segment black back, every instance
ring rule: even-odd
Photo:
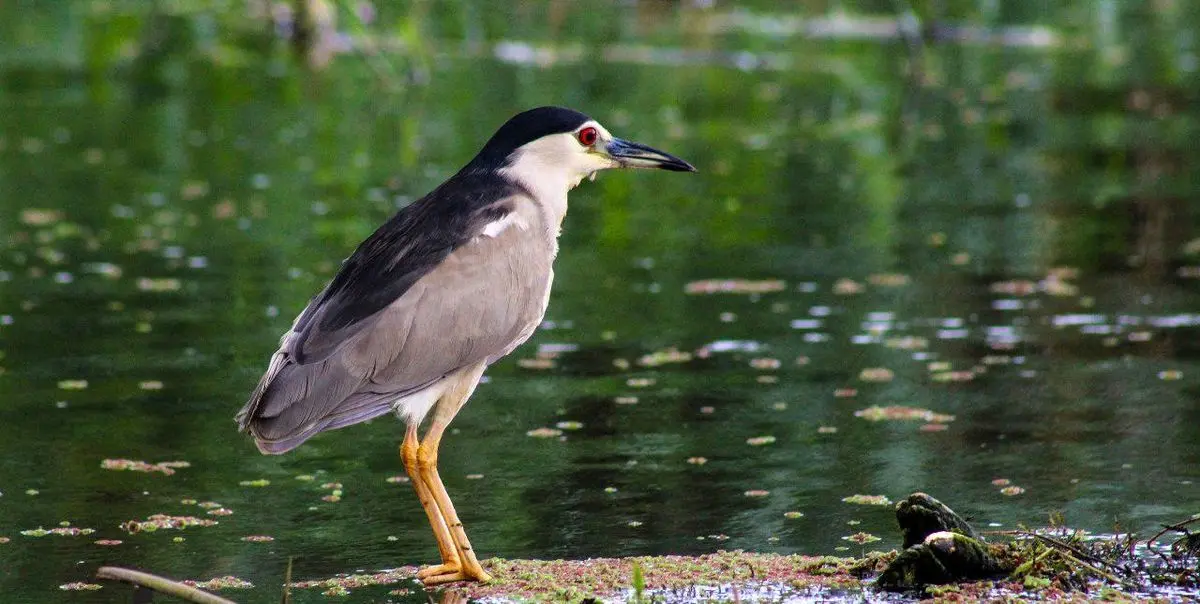
[[[344,263],[329,285],[314,298],[293,327],[301,335],[292,353],[295,360],[302,364],[322,360],[352,336],[368,325],[368,319],[400,297],[419,279],[431,271],[456,249],[480,233],[488,223],[501,218],[513,209],[504,201],[510,196],[522,191],[520,187],[492,173],[459,173],[423,198],[402,209],[364,241]]]
[[[467,166],[426,196],[399,211],[358,247],[323,291],[316,296],[297,320],[293,330],[300,335],[290,352],[295,363],[304,364],[321,361],[368,325],[374,315],[401,296],[418,280],[430,272],[457,248],[479,234],[488,223],[501,218],[513,209],[505,202],[510,196],[528,191],[496,173],[516,148],[546,135],[572,131],[591,119],[580,112],[558,107],[541,107],[522,112],[506,122]]]
[[[511,153],[521,146],[547,135],[573,131],[591,118],[583,113],[562,107],[544,106],[522,112],[509,119],[489,140],[470,164],[470,168],[485,168],[496,169],[503,166]]]

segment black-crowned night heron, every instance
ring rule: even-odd
[[[505,123],[464,168],[426,196],[399,211],[354,251],[323,291],[313,298],[282,339],[255,391],[237,417],[241,429],[252,434],[261,453],[282,454],[322,431],[344,427],[394,411],[408,424],[399,452],[434,532],[443,563],[422,569],[417,575],[427,584],[490,579],[478,560],[437,471],[438,446],[444,431],[475,389],[485,368],[528,339],[542,320],[550,292],[559,231],[567,209],[567,193],[583,179],[608,168],[658,168],[676,171],[695,171],[687,162],[652,148],[613,137],[603,126],[582,113],[558,107],[544,107],[522,112]],[[433,415],[422,439],[417,430],[431,410]]]

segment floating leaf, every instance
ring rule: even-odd
[[[173,475],[175,472],[175,468],[185,468],[190,466],[190,462],[171,461],[155,463],[148,463],[140,460],[118,459],[104,459],[101,463],[101,469],[120,471],[128,471],[148,473],[156,472],[165,475]]]
[[[179,290],[182,284],[180,280],[176,278],[157,278],[141,277],[136,280],[136,286],[138,290],[149,292],[171,292]]]
[[[685,363],[693,359],[693,354],[686,352],[682,352],[673,347],[661,351],[657,351],[643,356],[639,358],[638,364],[645,367],[655,367],[667,364],[674,364]]]
[[[977,376],[974,371],[964,370],[962,371],[949,371],[933,373],[930,377],[934,382],[944,383],[955,382],[965,382],[974,380]]]
[[[860,373],[859,379],[868,382],[891,382],[894,378],[894,372],[890,369],[879,367],[881,368],[869,368],[863,369]]]
[[[101,585],[93,583],[81,582],[72,582],[59,585],[59,590],[70,591],[94,591],[102,589]]]
[[[331,492],[327,495],[321,497],[322,501],[333,503],[336,503],[341,501],[343,494],[343,484],[339,482],[326,482],[321,485],[320,488]]]
[[[842,502],[859,505],[873,505],[884,506],[891,505],[892,501],[883,495],[870,495],[856,494],[842,499]]]
[[[855,416],[871,421],[919,420],[931,423],[946,423],[954,420],[955,416],[936,413],[926,409],[901,406],[873,406],[854,412]]]
[[[22,210],[20,219],[23,224],[37,227],[48,226],[57,222],[63,218],[62,212],[52,209],[27,208]]]
[[[546,370],[556,368],[556,363],[553,359],[537,358],[523,358],[518,360],[518,366],[526,369],[539,370]]]
[[[226,589],[250,589],[255,586],[248,581],[232,576],[226,576],[210,579],[205,581],[185,580],[181,583],[200,589],[208,590],[212,591]]]
[[[864,532],[859,532],[852,535],[842,537],[843,540],[847,540],[860,545],[881,540],[881,538],[872,534]]]
[[[929,339],[917,336],[904,336],[891,338],[884,341],[885,347],[893,349],[906,350],[923,350],[929,347]]]
[[[896,273],[882,273],[880,274],[873,274],[868,276],[867,281],[873,285],[883,287],[899,287],[908,285],[911,280],[908,275]]]
[[[843,278],[836,281],[833,286],[833,293],[839,295],[853,295],[862,293],[865,289],[865,286],[857,282],[847,278]]]
[[[782,366],[782,362],[779,359],[763,357],[752,359],[749,363],[752,368],[760,370],[774,370],[778,369]]]
[[[706,280],[690,282],[685,287],[685,293],[694,295],[699,294],[714,294],[718,293],[741,294],[758,294],[783,291],[787,284],[781,280],[764,280],[758,281],[738,279],[726,279],[724,280]]]
[[[155,514],[142,521],[131,520],[121,524],[121,529],[129,533],[148,532],[153,532],[160,529],[176,529],[180,530],[193,527],[208,527],[217,525],[217,521],[209,519],[202,519],[190,516],[171,516],[163,514]]]
[[[527,431],[526,435],[530,437],[539,438],[554,438],[562,435],[562,430],[551,428],[542,427]]]
[[[34,529],[20,531],[21,535],[32,537],[57,536],[76,536],[93,534],[95,530],[91,528],[86,528],[68,526],[61,526],[51,529],[45,529],[41,527]]]

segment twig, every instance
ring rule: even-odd
[[[234,602],[173,580],[147,573],[118,567],[106,567],[98,568],[96,575],[98,579],[102,579],[122,581],[146,588],[196,604],[236,604]]]
[[[1086,559],[1095,564],[1099,564],[1109,566],[1115,566],[1106,561],[1080,549],[1068,543],[1048,536],[1035,533],[1028,533],[1034,537],[1056,547],[1070,551],[1077,557],[1082,559]]]
[[[1130,589],[1136,588],[1136,586],[1100,567],[1100,565],[1116,567],[1106,561],[1095,557],[1069,544],[1053,538],[1030,532],[1029,535],[1049,545],[1062,556],[1079,565],[1087,568],[1099,576]]]
[[[1033,547],[1035,554],[1032,559],[1028,560],[1012,571],[1011,576],[1024,576],[1030,574],[1037,563],[1041,562],[1056,550],[1047,546],[1044,551],[1036,555],[1036,543]]]
[[[1098,575],[1112,582],[1120,585],[1127,589],[1136,589],[1136,585],[1118,577],[1101,568],[1090,563],[1075,557],[1068,551],[1059,550],[1059,554],[1063,556],[1069,560],[1087,568]]]
[[[1169,558],[1155,547],[1155,541],[1169,531],[1183,532],[1187,537],[1191,533],[1185,529],[1186,526],[1195,522],[1200,521],[1200,517],[1193,518],[1177,523],[1169,525],[1164,525],[1163,529],[1147,540],[1146,544],[1148,549],[1157,555],[1169,564],[1171,562]]]
[[[290,600],[290,591],[292,580],[293,563],[294,557],[289,556],[285,574],[285,578],[283,586],[282,597],[282,604],[289,604]]]

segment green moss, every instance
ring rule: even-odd
[[[442,588],[445,592],[470,598],[509,597],[516,595],[526,601],[578,601],[585,598],[618,597],[624,592],[636,593],[635,586],[640,585],[644,591],[685,589],[695,587],[759,582],[793,586],[797,590],[815,588],[861,590],[861,571],[875,568],[881,555],[873,554],[863,559],[751,553],[731,551],[698,556],[667,556],[548,561],[491,559],[482,562],[494,579],[487,584],[455,584]],[[318,589],[328,593],[348,591],[364,587],[410,581],[416,572],[416,568],[408,567],[370,575],[352,575],[292,583],[296,589]],[[640,581],[635,579],[635,568],[641,569]]]
[[[859,593],[897,557],[899,552],[870,552],[859,558],[748,553],[740,551],[724,551],[700,556],[653,556],[575,560],[514,560],[494,558],[482,562],[494,578],[489,584],[457,583],[435,589],[445,597],[472,599],[495,598],[525,602],[578,601],[592,598],[623,601],[645,601],[661,600],[660,592],[684,592],[697,588],[735,586],[743,599],[752,599],[757,589],[793,590],[797,593]],[[1104,593],[1108,599],[1128,599],[1128,592],[1090,583],[1104,591],[1083,591],[1091,588],[1070,581],[1072,567],[1044,545],[1030,540],[991,546],[991,554],[1015,566],[1025,561],[1025,570],[998,581],[978,581],[926,587],[924,594],[935,601],[973,601],[1000,597],[1051,599],[1058,601],[1086,601],[1088,596]],[[295,589],[310,589],[329,595],[348,595],[359,589],[389,585],[420,589],[415,581],[416,567],[405,567],[372,574],[347,575],[292,583]],[[640,569],[640,578],[635,577],[635,569]]]

